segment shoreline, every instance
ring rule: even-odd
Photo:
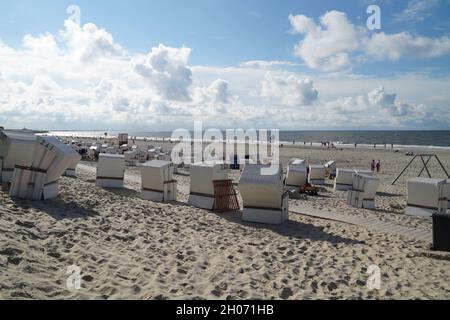
[[[394,144],[393,148],[388,144],[377,144],[375,148],[373,144],[358,144],[356,148],[353,144],[338,144],[334,143],[334,147],[323,146],[321,142],[296,142],[294,143],[286,141],[279,141],[280,148],[314,149],[327,150],[338,150],[342,149],[347,150],[368,150],[392,152],[409,151],[408,150],[429,152],[430,150],[443,151],[450,151],[450,147],[440,146],[405,145],[398,145]],[[45,134],[55,136],[60,138],[76,140],[83,139],[105,140],[112,141],[117,140],[117,137],[106,136],[82,135],[76,136],[67,134],[69,135],[53,134],[51,131]],[[162,143],[173,144],[181,142],[170,138],[153,137],[135,137],[135,142]],[[203,140],[203,144],[208,145],[213,141]],[[191,139],[184,141],[188,142],[196,142],[199,140]],[[234,144],[243,144],[246,142],[238,141]],[[221,140],[222,144],[228,142]],[[250,144],[256,144],[258,143],[252,142]],[[132,140],[130,135],[129,140]]]

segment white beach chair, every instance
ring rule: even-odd
[[[74,158],[69,164],[67,169],[65,171],[64,175],[68,177],[76,177],[76,168],[78,164],[80,159],[78,159]],[[81,159],[81,156],[80,157]]]
[[[125,165],[132,166],[137,166],[137,151],[135,150],[130,150],[132,151],[128,151],[124,152]]]
[[[360,169],[356,170],[357,173],[362,175],[369,176],[374,176],[374,172],[370,170],[358,170]]]
[[[340,191],[347,191],[352,189],[353,185],[353,174],[358,173],[353,169],[349,169],[337,168],[336,171],[336,177],[334,183],[334,189]]]
[[[163,161],[171,161],[171,156],[168,154],[164,153],[160,153],[157,155],[157,159]]]
[[[228,173],[223,163],[210,162],[190,165],[190,194],[188,204],[196,207],[210,210],[214,209],[215,196],[214,189],[214,181],[224,180],[228,179]]]
[[[126,133],[119,133],[118,135],[118,139],[119,145],[124,145],[128,143],[128,134]]]
[[[353,178],[352,189],[348,191],[347,198],[347,204],[357,208],[374,209],[375,207],[375,199],[376,195],[380,182],[379,178],[360,174],[361,173],[354,173]]]
[[[413,178],[408,180],[407,184],[408,192],[408,196],[406,214],[415,216],[426,217],[430,217],[435,213],[446,213],[448,206],[448,202],[446,193],[447,191],[447,182],[443,179],[419,178]]]
[[[290,159],[289,164],[287,170],[286,184],[286,188],[290,191],[298,191],[306,185],[308,177],[307,169],[305,160],[301,159]]]
[[[321,165],[310,165],[309,168],[308,182],[312,185],[324,185],[325,183],[325,177],[326,173],[325,166]]]
[[[0,182],[10,182],[13,176],[13,173],[16,165],[29,166],[32,164],[37,137],[35,135],[10,131],[4,131],[0,130]]]
[[[124,173],[125,159],[123,155],[113,154],[99,154],[99,160],[97,166],[96,181],[96,185],[100,187],[111,188],[123,188],[124,182]]]
[[[176,201],[177,197],[177,181],[173,179],[173,176],[175,167],[173,163],[169,161],[152,160],[140,165],[142,181],[142,197],[145,199],[158,202],[163,202]]]
[[[54,137],[37,137],[36,145],[34,149],[34,156],[31,166],[26,166],[16,165],[10,192],[11,196],[32,200],[45,200],[57,197],[58,193],[58,183],[60,178],[64,173],[70,164],[80,160],[81,156],[71,147]]]
[[[150,160],[155,159],[158,154],[158,152],[154,149],[148,149],[147,153],[149,161]]]
[[[326,176],[331,177],[336,176],[336,162],[334,161],[329,161],[324,165],[325,167],[326,172]]]
[[[113,154],[111,155],[117,154],[118,150],[114,147],[111,147],[113,146],[107,148],[103,151],[104,153],[105,154]]]
[[[277,173],[273,175],[263,175],[261,169],[270,166],[264,165],[246,164],[240,178],[239,185],[240,192],[243,200],[244,205],[242,218],[243,221],[268,224],[282,224],[289,219],[289,196],[285,189],[282,165],[280,165]]]

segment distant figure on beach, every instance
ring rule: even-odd
[[[306,141],[304,141],[304,145],[306,145]]]
[[[376,144],[374,144],[374,149],[376,149]]]
[[[391,144],[391,148],[393,151],[394,148],[394,144]]]
[[[380,173],[381,167],[381,163],[379,159],[376,164],[376,169],[377,173]]]
[[[372,160],[371,167],[371,171],[374,172],[375,172],[376,164],[375,160]]]
[[[355,141],[354,145],[356,149],[357,147],[357,143]]]

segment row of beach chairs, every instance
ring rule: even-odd
[[[239,188],[243,202],[243,220],[247,221],[274,224],[280,224],[289,219],[289,192],[300,190],[307,185],[323,185],[327,177],[334,177],[334,189],[347,192],[347,203],[353,207],[371,209],[375,208],[375,198],[380,181],[371,171],[336,168],[335,162],[330,162],[325,165],[307,165],[303,159],[291,159],[285,176],[282,166],[278,165],[278,171],[272,175],[263,175],[261,170],[269,164],[247,163],[243,168],[239,183]],[[76,166],[80,159],[79,154],[69,145],[53,137],[39,136],[20,133],[0,131],[0,177],[3,182],[11,182],[10,194],[15,197],[33,200],[51,199],[58,195],[58,180],[63,175],[74,176]],[[450,181],[420,178],[408,180],[408,203],[406,213],[421,216],[429,216],[435,212],[446,212],[449,207],[448,200],[450,196]],[[224,164],[211,162],[190,165],[191,184],[188,204],[193,206],[210,210],[216,209],[217,204],[216,183],[228,181],[228,171]],[[174,178],[175,165],[168,159],[148,161],[140,165],[142,184],[142,197],[147,200],[162,202],[175,201],[177,197],[177,182]],[[96,178],[96,186],[108,188],[122,188],[124,183],[124,170],[127,160],[126,155],[104,153],[99,155]]]

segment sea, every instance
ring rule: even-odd
[[[321,143],[331,143],[338,147],[352,147],[367,148],[427,148],[450,149],[450,130],[440,131],[279,131],[279,139],[281,144],[292,145],[321,145]],[[123,130],[121,131],[111,131],[98,130],[94,131],[52,131],[48,134],[63,137],[75,138],[92,137],[100,138],[105,136],[105,132],[108,137],[116,136],[120,133],[128,133],[130,137],[134,137],[137,139],[158,140],[163,139],[167,140],[171,139],[176,140],[176,138],[172,137],[172,132],[136,132]],[[222,136],[226,137],[225,131]]]

